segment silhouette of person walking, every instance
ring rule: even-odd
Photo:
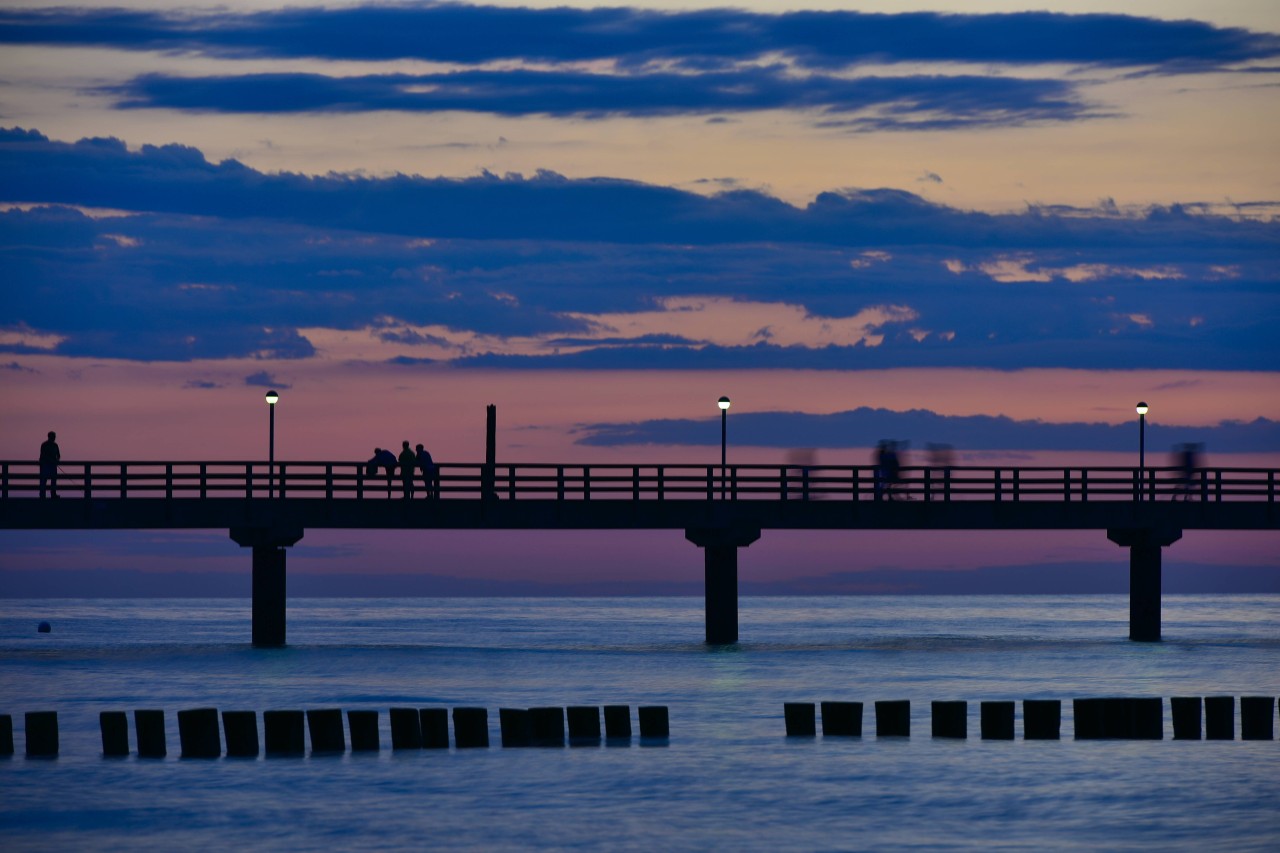
[[[430,500],[438,497],[437,469],[430,453],[425,449],[423,444],[419,443],[416,447],[416,464],[422,475],[425,497]]]
[[[877,445],[875,464],[876,464],[876,499],[895,500],[901,477],[901,462],[898,451],[901,445],[898,441],[882,440]]]
[[[60,459],[60,450],[56,440],[56,433],[50,430],[47,440],[41,444],[39,456],[39,495],[42,500],[46,497],[46,483],[51,487],[51,498],[58,498],[57,488],[58,466]]]
[[[412,498],[414,489],[413,478],[416,459],[414,451],[410,449],[409,441],[405,440],[402,443],[402,449],[398,458],[403,495],[406,500]]]
[[[1185,500],[1190,500],[1193,494],[1192,483],[1200,467],[1199,454],[1202,445],[1195,443],[1184,443],[1177,446],[1174,451],[1175,463],[1179,470],[1177,488],[1172,500],[1177,500],[1180,495]]]

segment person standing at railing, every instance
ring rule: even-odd
[[[58,498],[57,488],[58,466],[60,459],[60,449],[56,441],[56,433],[50,430],[47,440],[41,444],[39,459],[39,487],[41,500],[46,497],[46,483],[51,487],[51,498]]]
[[[425,449],[423,444],[419,443],[416,447],[415,462],[422,475],[425,497],[430,500],[438,497],[437,469],[430,453]]]
[[[404,439],[398,459],[403,496],[406,500],[412,498],[414,489],[414,470],[416,461],[414,451],[410,449],[410,442]]]

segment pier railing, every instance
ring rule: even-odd
[[[1199,468],[1189,474],[1180,468],[1076,467],[994,467],[984,466],[904,467],[893,482],[872,466],[546,464],[542,463],[446,463],[438,465],[430,484],[417,469],[413,475],[414,499],[603,500],[941,501],[1192,501],[1276,501],[1277,469],[1226,467]],[[60,498],[100,500],[146,498],[193,500],[263,498],[369,500],[404,499],[400,472],[368,474],[366,462],[277,461],[273,470],[266,461],[80,461],[60,463],[56,487]],[[41,481],[38,462],[0,461],[0,500],[39,497]]]

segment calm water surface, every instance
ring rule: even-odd
[[[1280,596],[1166,596],[1163,644],[1129,643],[1126,596],[743,598],[740,645],[716,650],[703,646],[701,599],[294,600],[289,609],[289,648],[251,649],[248,600],[0,601],[0,712],[13,714],[18,757],[0,760],[0,831],[4,849],[399,849],[872,850],[899,849],[1280,850],[1279,742],[1074,742],[1069,699],[1105,695],[1280,695]],[[224,709],[367,708],[382,711],[382,753],[207,761],[178,759],[177,710],[206,706]],[[667,746],[500,749],[497,708],[572,704],[669,705],[672,736]],[[491,749],[391,753],[386,708],[400,705],[490,708]],[[1063,741],[1017,741],[988,743],[977,738],[980,699],[1063,698]],[[98,712],[162,707],[167,715],[169,759],[102,759]],[[787,739],[782,724],[784,701],[854,700],[869,703],[862,739]],[[62,753],[55,761],[24,759],[23,711],[58,710]],[[968,741],[929,738],[929,701],[964,698],[971,703]],[[911,699],[913,738],[876,739],[870,703],[878,699]],[[40,620],[52,622],[52,634],[34,633]]]

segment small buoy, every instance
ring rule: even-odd
[[[40,633],[51,633],[51,627],[50,623],[46,621],[43,621],[38,624],[37,631]]]

